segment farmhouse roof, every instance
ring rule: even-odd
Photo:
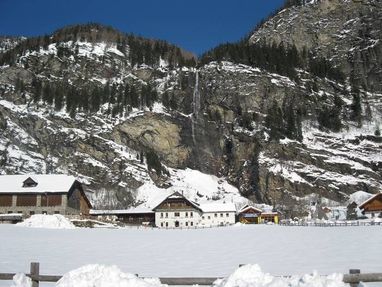
[[[371,197],[365,201],[361,204],[359,206],[360,209],[363,209],[365,205],[373,200],[379,196],[381,196],[382,194],[381,192],[380,192],[376,194]]]
[[[239,213],[243,212],[249,209],[253,209],[259,212],[260,213],[261,213],[264,211],[251,205],[246,205],[242,207],[239,211]]]
[[[203,212],[236,212],[236,209],[235,204],[231,203],[204,203],[206,204],[201,204],[200,206]]]
[[[68,193],[76,180],[73,176],[64,175],[60,174],[38,175],[28,175],[0,175],[0,193]],[[34,186],[23,186],[23,183],[28,179],[34,179],[32,180],[38,184]]]
[[[99,210],[93,209],[88,212],[92,215],[115,215],[134,214],[152,214],[155,212],[148,208],[130,208],[128,209],[108,210]]]
[[[196,209],[201,210],[201,207],[196,203],[187,199],[185,196],[178,192],[174,192],[165,198],[158,204],[153,208],[152,209],[154,212],[165,200],[170,199],[178,198],[186,200],[189,204],[190,204]]]

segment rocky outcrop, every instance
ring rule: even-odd
[[[333,0],[323,0],[316,3],[293,7],[283,10],[260,27],[250,38],[250,42],[254,43],[262,41],[272,44],[273,42],[277,44],[282,43],[286,45],[295,45],[300,52],[312,52],[328,59],[341,68],[347,76],[352,78],[352,83],[363,86],[372,91],[382,91],[382,62],[381,58],[382,52],[382,21],[381,17],[382,3],[375,0],[355,1]]]

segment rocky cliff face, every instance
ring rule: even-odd
[[[334,0],[285,9],[269,20],[250,38],[249,42],[266,41],[292,43],[301,51],[306,49],[330,60],[346,74],[347,80],[343,83],[316,77],[300,68],[295,79],[271,73],[266,70],[225,61],[209,63],[199,67],[186,65],[175,48],[157,48],[150,60],[136,53],[134,41],[125,43],[125,38],[101,31],[91,30],[92,37],[81,31],[82,38],[55,36],[39,47],[13,48],[16,53],[8,54],[0,70],[0,165],[0,173],[40,173],[63,172],[77,175],[87,186],[97,207],[126,207],[148,201],[158,193],[176,189],[193,190],[196,199],[229,199],[242,200],[236,189],[228,185],[227,180],[244,196],[254,201],[267,203],[285,211],[287,216],[304,214],[305,199],[314,194],[342,203],[346,202],[350,194],[360,190],[373,193],[381,190],[382,142],[378,132],[382,113],[380,87],[381,64],[380,49],[380,4],[376,0],[363,2]],[[269,119],[279,112],[283,115],[282,124],[298,130],[298,136],[272,139]],[[324,109],[331,116],[329,108],[335,106],[338,98],[342,101],[338,112],[341,123],[340,130],[333,132],[317,123]],[[192,181],[187,176],[186,167],[220,177],[211,184],[213,191],[202,191],[205,175],[192,170]],[[361,111],[356,121],[353,116],[354,94],[352,86],[359,83],[359,95]],[[163,46],[151,41],[147,49]],[[163,164],[159,173],[156,158]],[[360,31],[367,31],[364,37],[360,37]]]
[[[382,27],[382,20],[381,16],[382,2],[373,0],[357,1],[336,0],[308,1],[312,3],[283,10],[267,22],[251,36],[250,42],[254,43],[259,41],[274,42],[278,44],[282,42],[286,44],[295,45],[299,51],[313,51],[318,55],[325,57],[341,68],[347,76],[351,77],[353,83],[362,86],[371,91],[382,91],[381,76],[381,63],[382,45],[381,41]]]

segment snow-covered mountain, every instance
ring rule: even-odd
[[[0,55],[0,126],[4,132],[0,135],[0,172],[6,174],[34,172],[39,173],[65,172],[78,176],[88,187],[97,208],[136,206],[172,191],[183,191],[194,200],[224,200],[244,203],[245,198],[275,206],[291,215],[304,213],[305,197],[313,194],[346,204],[351,194],[361,191],[373,193],[381,190],[382,144],[379,129],[382,113],[380,80],[381,61],[379,43],[381,36],[380,18],[381,4],[377,1],[323,1],[285,8],[260,26],[247,41],[248,46],[266,42],[271,45],[295,46],[300,55],[307,53],[310,58],[325,57],[325,69],[337,68],[344,76],[344,80],[329,78],[313,72],[304,61],[295,69],[293,77],[264,65],[259,66],[240,63],[230,58],[202,60],[197,66],[195,56],[165,42],[126,35],[111,28],[93,24],[63,28],[49,37],[26,39]],[[356,41],[355,35],[367,31],[367,39]],[[372,39],[377,44],[364,50],[363,46]],[[357,21],[354,14],[357,7],[362,15]],[[362,63],[351,55],[361,55]],[[346,57],[340,47],[349,51]],[[345,24],[353,19],[356,25]],[[345,26],[349,31],[341,34]]]

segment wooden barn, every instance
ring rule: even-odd
[[[261,216],[262,210],[252,206],[248,205],[245,205],[238,213],[238,220],[240,223],[247,224],[257,224],[261,223]]]
[[[0,214],[22,214],[25,216],[36,214],[52,214],[75,215],[88,215],[91,205],[82,187],[81,183],[76,180],[73,176],[61,175],[0,175]]]
[[[378,193],[373,196],[361,204],[359,207],[362,211],[363,214],[369,218],[382,217],[382,193]]]

